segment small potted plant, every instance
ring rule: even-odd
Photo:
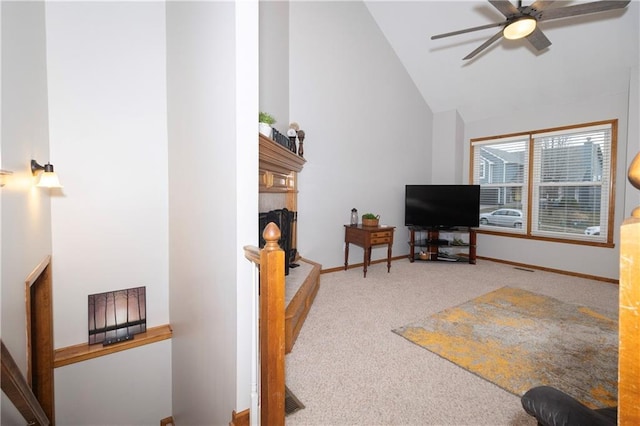
[[[264,135],[270,138],[272,137],[272,126],[276,121],[274,117],[268,113],[260,111],[259,114],[259,132]]]
[[[379,223],[379,220],[380,216],[372,213],[366,213],[362,215],[362,225],[364,226],[373,227],[377,227]]]

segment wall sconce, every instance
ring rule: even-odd
[[[62,188],[57,175],[54,171],[53,165],[49,163],[43,166],[39,164],[35,160],[31,159],[31,166],[32,174],[36,177],[41,170],[38,182],[36,186],[40,187],[55,188]]]
[[[7,179],[13,172],[6,170],[4,170],[0,169],[0,187],[1,187],[5,186]]]

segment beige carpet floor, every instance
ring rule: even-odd
[[[481,260],[476,264],[394,261],[389,274],[384,264],[371,265],[365,279],[359,268],[322,275],[319,292],[293,349],[286,357],[286,383],[306,407],[286,417],[288,426],[305,425],[343,426],[354,425],[532,425],[537,423],[523,411],[518,397],[430,352],[408,342],[391,330],[505,286],[516,287],[553,297],[566,302],[617,311],[618,285],[540,271],[525,271],[507,265]]]

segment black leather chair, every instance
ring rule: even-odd
[[[572,397],[557,389],[547,386],[540,386],[531,389],[524,394],[521,399],[522,405],[525,411],[536,419],[539,425],[546,426],[615,426],[617,423],[617,407],[611,407],[599,409],[591,409]]]

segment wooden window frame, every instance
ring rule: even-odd
[[[513,140],[519,138],[528,138],[526,169],[524,186],[526,190],[526,195],[522,201],[525,222],[521,230],[501,229],[494,226],[477,228],[479,233],[489,234],[519,238],[604,247],[614,247],[613,236],[614,222],[617,145],[618,123],[617,119],[599,121],[551,128],[533,130],[507,134],[470,139],[470,165],[469,184],[477,183],[479,168],[475,163],[475,147],[492,142],[498,144],[502,141]],[[570,232],[562,236],[537,235],[533,234],[531,225],[534,193],[534,165],[536,161],[534,149],[534,135],[556,132],[573,133],[582,129],[587,129],[591,127],[609,125],[611,129],[609,160],[610,167],[607,183],[608,196],[600,202],[606,204],[606,210],[608,211],[606,237],[600,241],[593,239],[580,237],[572,239]]]

